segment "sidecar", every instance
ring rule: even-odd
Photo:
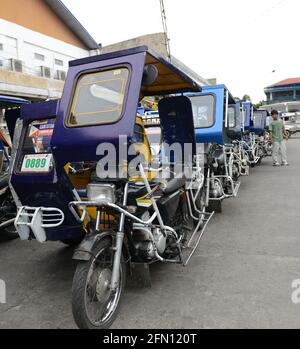
[[[240,122],[239,118],[238,107],[235,100],[225,85],[216,85],[214,86],[204,86],[201,93],[187,95],[192,103],[194,119],[196,140],[198,144],[205,144],[205,150],[204,154],[206,173],[210,194],[208,199],[211,209],[217,212],[221,212],[221,203],[223,199],[237,196],[238,190],[240,185],[238,178],[240,174],[238,165],[235,159],[233,141],[240,133]]]
[[[56,166],[53,157],[52,140],[60,104],[60,100],[46,101],[48,102],[35,103],[21,107],[21,116],[17,121],[15,131],[14,142],[20,142],[22,146],[17,152],[15,148],[12,155],[13,167],[11,173],[11,186],[17,205],[19,209],[15,224],[21,239],[29,239],[31,235],[41,242],[46,240],[67,242],[78,241],[83,235],[82,224],[79,224],[68,209],[67,200],[73,200],[75,195],[79,197],[73,186],[72,181],[66,170],[68,166],[67,161],[62,167]],[[53,209],[49,208],[50,201]]]
[[[228,138],[233,141],[237,141],[241,140],[242,136],[242,118],[240,105],[239,101],[234,104],[230,104],[228,108],[228,117],[229,129],[227,133],[228,134]]]
[[[0,238],[7,240],[13,239],[18,237],[14,225],[14,220],[16,216],[16,207],[9,188],[9,175],[8,175],[10,164],[11,140],[13,137],[14,127],[17,119],[20,115],[20,106],[31,102],[21,98],[8,96],[0,96],[0,107],[4,112],[4,116],[7,126],[7,130],[3,127],[0,131]]]
[[[212,86],[204,86],[201,93],[193,94],[188,95],[192,103],[194,116],[195,132],[197,143],[203,143],[207,144],[212,143],[222,145],[228,144],[230,141],[230,131],[233,127],[232,126],[238,123],[237,114],[228,112],[230,107],[231,106],[236,104],[235,100],[225,85],[216,85]],[[231,120],[228,120],[230,116]]]
[[[259,143],[259,135],[264,133],[265,119],[261,113],[256,111],[256,109],[250,101],[245,101],[247,102],[242,102],[241,108],[242,112],[242,125],[243,137],[242,142],[243,150],[247,153],[248,161],[249,165],[253,167],[261,162],[263,156],[263,152],[262,148]]]
[[[252,123],[251,121],[250,132],[253,133],[258,136],[262,136],[263,135],[265,131],[268,113],[267,110],[258,109],[254,108],[253,110]]]
[[[253,116],[253,104],[249,101],[244,101],[246,102],[242,102],[242,107],[241,105],[242,113],[242,128],[244,133],[247,134],[249,133],[251,128]]]

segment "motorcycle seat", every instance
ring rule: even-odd
[[[178,176],[170,180],[167,184],[166,188],[163,189],[163,193],[167,195],[172,194],[184,186],[186,182],[186,178],[185,178],[184,174],[180,174],[182,175],[176,175]]]

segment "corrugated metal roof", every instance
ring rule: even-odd
[[[57,0],[44,0],[51,9],[55,12],[57,16],[61,18],[63,21],[74,33],[90,50],[99,49],[99,45],[93,38],[76,18],[62,2],[63,1]]]
[[[288,85],[300,84],[300,77],[296,77],[298,78],[291,78],[283,80],[270,86],[267,87],[285,86]]]

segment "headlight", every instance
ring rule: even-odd
[[[94,201],[98,203],[104,203],[106,202],[111,203],[115,203],[115,185],[107,184],[89,184],[87,187],[87,194],[89,201]]]

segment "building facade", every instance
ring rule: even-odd
[[[168,54],[167,48],[165,42],[166,42],[165,33],[153,33],[155,34],[150,34],[142,36],[121,42],[106,46],[102,48],[102,53],[106,53],[119,50],[122,50],[144,45],[154,50],[167,60],[169,59]],[[171,59],[173,64],[178,68],[184,72],[193,79],[201,86],[210,85],[209,81],[198,74],[188,67],[182,62],[178,59],[172,55]]]
[[[270,111],[273,109],[277,109],[278,111],[286,113],[293,112],[300,112],[300,78],[291,78],[279,82],[273,85],[269,86],[264,89],[266,96],[266,104],[264,107]]]
[[[50,98],[60,98],[63,88],[69,61],[75,59],[99,53],[99,46],[96,42],[64,5],[60,0],[0,0],[0,95],[7,95],[20,97],[32,100],[44,100]]]

